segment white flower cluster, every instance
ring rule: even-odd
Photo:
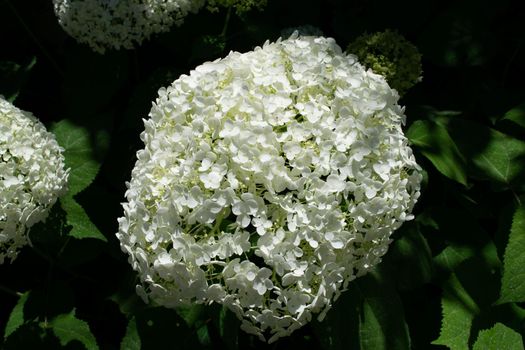
[[[168,31],[173,24],[181,25],[186,15],[191,12],[196,13],[204,4],[205,0],[53,0],[55,12],[61,25],[67,33],[80,42],[88,44],[95,51],[104,53],[106,48],[118,49],[123,48],[129,49],[147,39],[153,34]]]
[[[57,143],[53,134],[46,131],[45,126],[32,115],[17,108],[0,96],[0,265],[7,257],[11,262],[15,259],[20,248],[29,242],[25,231],[36,223],[45,219],[50,209],[60,195],[66,191],[67,181],[69,171],[64,169],[64,158],[61,153],[62,149]]]
[[[410,213],[419,195],[421,173],[401,128],[405,118],[396,92],[390,88],[382,77],[364,69],[353,56],[344,54],[332,38],[301,37],[296,34],[288,39],[270,43],[244,54],[232,52],[225,58],[203,64],[187,75],[182,76],[166,89],[161,88],[141,136],[146,148],[137,153],[137,160],[126,194],[127,200],[117,236],[142,282],[136,289],[144,299],[169,307],[193,303],[222,303],[243,320],[242,329],[271,342],[294,331],[309,321],[314,313],[324,314],[350,281],[370,271],[387,251],[392,232],[413,217]]]

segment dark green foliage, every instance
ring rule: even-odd
[[[442,1],[280,0],[256,1],[217,0],[207,3],[215,12],[205,11],[189,16],[181,27],[153,38],[136,50],[96,54],[67,36],[58,25],[52,10],[52,1],[4,0],[0,2],[0,31],[3,35],[0,53],[0,93],[44,122],[65,150],[66,162],[71,169],[70,192],[54,206],[46,222],[35,225],[30,233],[31,242],[12,264],[0,265],[0,349],[275,349],[522,349],[525,332],[525,194],[525,42],[523,32],[524,16],[517,1]],[[135,293],[136,277],[114,234],[137,149],[143,148],[139,136],[158,90],[205,61],[223,57],[231,50],[244,52],[280,36],[283,30],[296,27],[317,28],[344,48],[362,34],[370,41],[387,28],[404,36],[422,54],[423,80],[408,90],[420,73],[392,85],[406,92],[401,101],[407,116],[405,131],[425,175],[422,195],[414,211],[416,219],[395,232],[389,251],[375,272],[351,282],[321,323],[317,320],[270,346],[243,332],[235,315],[218,305],[200,305],[172,310],[145,304]],[[402,72],[422,70],[413,51],[412,58],[398,68]]]
[[[207,5],[209,10],[213,12],[218,11],[218,7],[230,8],[234,8],[238,14],[242,14],[255,8],[260,10],[264,8],[267,4],[267,0],[209,0]]]

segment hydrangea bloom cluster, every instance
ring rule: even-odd
[[[57,143],[53,134],[46,131],[45,126],[32,115],[17,108],[0,96],[0,265],[6,259],[13,261],[16,257],[20,248],[29,242],[25,231],[36,223],[45,219],[50,209],[60,195],[66,191],[68,171],[64,169],[64,160],[61,147]]]
[[[421,173],[401,128],[405,118],[396,91],[390,88],[383,77],[363,68],[352,55],[344,54],[333,39],[320,37],[296,36],[270,43],[244,54],[232,52],[226,58],[202,64],[189,74],[182,76],[166,89],[160,89],[141,137],[146,147],[139,151],[126,194],[127,199],[117,235],[141,281],[136,290],[143,298],[168,307],[175,307],[191,303],[222,303],[241,319],[243,329],[271,342],[292,332],[311,320],[312,314],[319,313],[321,318],[349,282],[371,270],[387,251],[391,233],[412,217],[411,211],[419,195]]]
[[[67,33],[80,42],[88,44],[93,50],[102,53],[108,48],[118,49],[122,48],[129,49],[147,39],[153,34],[168,31],[173,24],[181,25],[186,15],[191,12],[196,13],[204,4],[205,0],[53,0],[55,12],[61,25]]]

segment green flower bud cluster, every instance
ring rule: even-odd
[[[260,10],[267,5],[267,0],[208,0],[208,9],[213,12],[218,10],[219,7],[231,8],[235,8],[237,14],[239,15],[249,11],[253,8]]]
[[[398,33],[387,29],[383,32],[371,34],[366,33],[360,36],[354,41],[348,45],[347,52],[356,55],[361,63],[375,72],[384,76],[387,80],[390,86],[396,89],[401,96],[405,94],[411,87],[421,80],[422,69],[421,60],[421,55],[415,46]]]

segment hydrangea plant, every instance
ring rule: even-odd
[[[421,173],[402,130],[405,119],[396,91],[390,88],[382,76],[365,69],[353,55],[344,54],[332,38],[295,35],[243,54],[234,52],[222,59],[205,63],[160,90],[141,135],[145,148],[139,151],[128,188],[117,235],[140,279],[137,291],[145,300],[169,307],[200,303],[220,303],[232,310],[242,321],[242,329],[270,342],[287,335],[309,322],[315,313],[321,318],[351,281],[373,269],[387,251],[393,231],[412,218],[411,212],[420,192]]]
[[[167,31],[174,25],[181,25],[186,15],[191,12],[196,13],[204,4],[205,0],[53,0],[55,12],[61,25],[67,33],[80,42],[88,44],[94,50],[103,54],[107,48],[116,49],[124,48],[129,50],[154,34]]]
[[[411,87],[421,80],[422,69],[421,56],[417,48],[400,34],[395,31],[388,30],[371,34],[364,34],[348,45],[347,52],[351,53],[356,55],[362,64],[371,69],[376,73],[384,76],[390,85],[398,91],[400,95],[404,95]]]
[[[64,159],[61,148],[56,141],[54,135],[46,131],[45,126],[30,113],[20,110],[0,96],[0,265],[7,259],[13,261],[16,257],[20,248],[28,243],[27,230],[36,223],[45,219],[50,209],[59,196],[63,195],[67,189],[68,170],[64,170]]]

